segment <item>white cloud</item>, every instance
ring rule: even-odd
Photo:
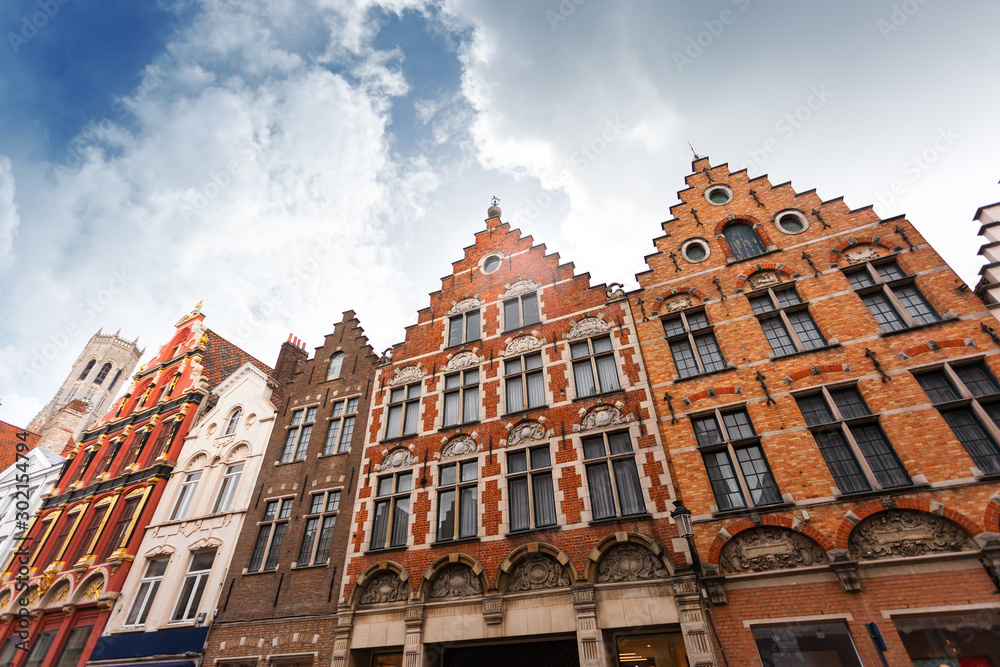
[[[14,200],[15,194],[15,182],[12,170],[12,164],[9,157],[0,154],[0,262],[7,262],[7,256],[11,251],[20,221],[17,205]]]

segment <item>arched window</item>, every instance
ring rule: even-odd
[[[724,228],[724,237],[734,257],[739,260],[754,257],[766,253],[766,247],[749,223],[736,223]]]
[[[109,392],[113,390],[121,376],[123,372],[121,369],[115,375],[113,380],[109,386],[108,389]]]
[[[238,407],[232,412],[227,425],[224,435],[229,435],[235,432],[238,423],[242,413],[242,409]]]
[[[90,360],[78,378],[80,380],[85,379],[95,364],[97,360]]]
[[[339,378],[343,362],[345,356],[343,352],[337,352],[331,357],[326,379],[329,380]]]
[[[111,369],[112,365],[111,363],[105,363],[101,368],[99,372],[95,378],[94,383],[99,385],[103,383]]]

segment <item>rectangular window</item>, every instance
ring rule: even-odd
[[[215,504],[213,508],[213,513],[227,512],[231,508],[233,499],[235,495],[244,466],[244,462],[240,462],[227,467]]]
[[[448,343],[449,347],[478,340],[480,339],[480,312],[477,310],[449,318]]]
[[[55,667],[76,667],[83,653],[86,644],[94,627],[93,625],[75,627],[71,630],[68,636]]]
[[[379,478],[377,484],[372,533],[371,549],[380,549],[390,547],[405,546],[407,542],[410,511],[410,492],[412,488],[412,472],[401,472]]]
[[[846,624],[842,622],[829,623],[831,624],[766,627],[753,627],[752,633],[762,665],[766,667],[783,667],[787,665],[836,665],[842,667],[863,667]]]
[[[506,408],[508,414],[545,405],[544,385],[541,353],[536,353],[510,359],[504,361]]]
[[[144,431],[136,434],[132,441],[132,443],[125,456],[122,464],[124,468],[137,464],[145,445],[150,436],[150,432]]]
[[[783,356],[826,346],[826,342],[809,313],[807,304],[803,303],[794,286],[768,288],[764,291],[748,296],[752,308],[762,328],[775,356]]]
[[[510,331],[526,326],[540,322],[537,296],[535,293],[523,295],[517,298],[505,301],[503,305],[504,317],[504,331]]]
[[[510,528],[512,532],[556,525],[556,514],[551,462],[548,445],[507,453],[508,488],[510,519]]]
[[[168,556],[149,560],[139,586],[134,597],[124,625],[130,627],[140,626],[145,623],[148,613],[157,593],[169,560]]]
[[[867,264],[843,272],[884,333],[897,331],[921,325],[939,322],[940,318],[916,287],[915,278],[904,273],[895,261],[889,261],[876,264]]]
[[[478,535],[478,464],[476,460],[439,466],[437,528],[437,538],[439,542],[471,537]]]
[[[322,565],[327,563],[339,505],[341,490],[314,493],[311,498],[309,514],[305,516],[306,521],[304,533],[297,560],[297,565],[301,567],[311,565]]]
[[[176,502],[168,520],[177,520],[185,518],[190,505],[202,475],[202,471],[196,471],[186,475]]]
[[[390,391],[387,415],[387,424],[385,438],[388,439],[415,434],[417,430],[421,391],[421,386],[419,382],[403,387],[395,388]]]
[[[171,618],[171,622],[180,622],[194,620],[197,615],[200,602],[210,574],[216,553],[214,549],[194,554],[186,576],[183,582],[181,592]]]
[[[46,630],[41,632],[36,636],[23,667],[39,667],[46,657],[57,634],[57,630]]]
[[[570,347],[577,398],[618,390],[620,386],[611,337],[607,335],[587,340],[572,343]]]
[[[48,555],[48,559],[49,563],[56,561],[61,555],[61,551],[66,542],[67,538],[70,534],[80,515],[79,511],[67,516],[63,521],[59,532]]]
[[[939,370],[916,374],[915,377],[971,458],[976,467],[985,474],[1000,474],[1000,448],[997,443],[1000,438],[1000,388],[985,363],[977,362],[972,364],[958,365],[946,364]]]
[[[271,570],[277,567],[281,549],[291,513],[294,499],[268,500],[258,529],[258,533],[247,572],[255,572],[261,570],[262,565],[264,570]]]
[[[126,499],[125,504],[112,533],[111,538],[108,543],[102,561],[106,561],[109,556],[116,550],[125,547],[130,536],[128,531],[133,519],[140,501],[141,497],[138,496]]]
[[[718,511],[741,509],[748,506],[747,498],[752,506],[765,506],[780,503],[782,498],[757,435],[745,409],[726,411],[716,410],[708,415],[691,418],[698,445],[701,450]]]
[[[77,546],[76,552],[72,561],[67,561],[67,565],[71,566],[80,561],[83,557],[92,553],[96,548],[95,538],[111,503],[107,503],[96,508],[93,513],[89,524],[81,540]]]
[[[470,370],[445,376],[444,383],[443,426],[447,427],[469,422],[477,421],[479,417],[479,370]]]
[[[877,415],[872,415],[856,387],[830,389],[823,387],[819,393],[796,396],[796,401],[841,493],[847,494],[908,485],[912,482],[879,425]]]
[[[598,519],[646,513],[645,502],[635,461],[631,438],[627,430],[613,433],[606,433],[582,439],[593,518]]]
[[[180,422],[175,421],[171,424],[164,422],[160,432],[150,455],[150,462],[154,461],[162,456],[166,456],[172,443],[174,437],[180,426]]]
[[[725,369],[726,365],[704,309],[677,313],[661,320],[679,378],[686,378]]]
[[[333,405],[323,449],[324,456],[340,453],[348,452],[354,431],[359,399],[355,397],[349,399],[336,401]]]
[[[305,459],[318,408],[318,406],[295,410],[288,428],[279,461],[281,463],[288,463],[294,461],[300,461]]]

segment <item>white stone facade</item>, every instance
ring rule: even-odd
[[[273,382],[261,371],[247,362],[212,392],[219,402],[203,416],[187,436],[177,464],[165,488],[104,634],[150,632],[210,624],[219,600],[248,505],[254,500],[255,484],[277,411],[271,400]],[[206,554],[213,551],[215,555],[203,575],[196,574],[207,563]],[[200,586],[203,590],[200,596],[195,593]]]
[[[0,473],[0,562],[6,563],[16,548],[16,537],[23,531],[18,529],[18,514],[24,512],[28,517],[32,517],[41,504],[43,496],[56,482],[65,461],[63,457],[40,447],[35,447],[27,453],[21,461],[13,464]],[[23,525],[29,523],[30,519],[23,521]]]

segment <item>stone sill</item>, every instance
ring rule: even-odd
[[[880,333],[880,337],[883,338],[901,335],[907,333],[929,328],[946,323],[960,321],[957,316],[946,318],[942,317],[939,321],[917,325],[894,331]]]
[[[589,525],[599,525],[632,521],[649,521],[653,519],[652,515],[647,512],[643,512],[645,513],[596,519],[592,519],[589,523]]]
[[[578,402],[590,399],[601,399],[619,394],[625,394],[626,391],[623,387],[618,389],[601,393],[591,394],[586,396],[574,398],[572,402]]]

